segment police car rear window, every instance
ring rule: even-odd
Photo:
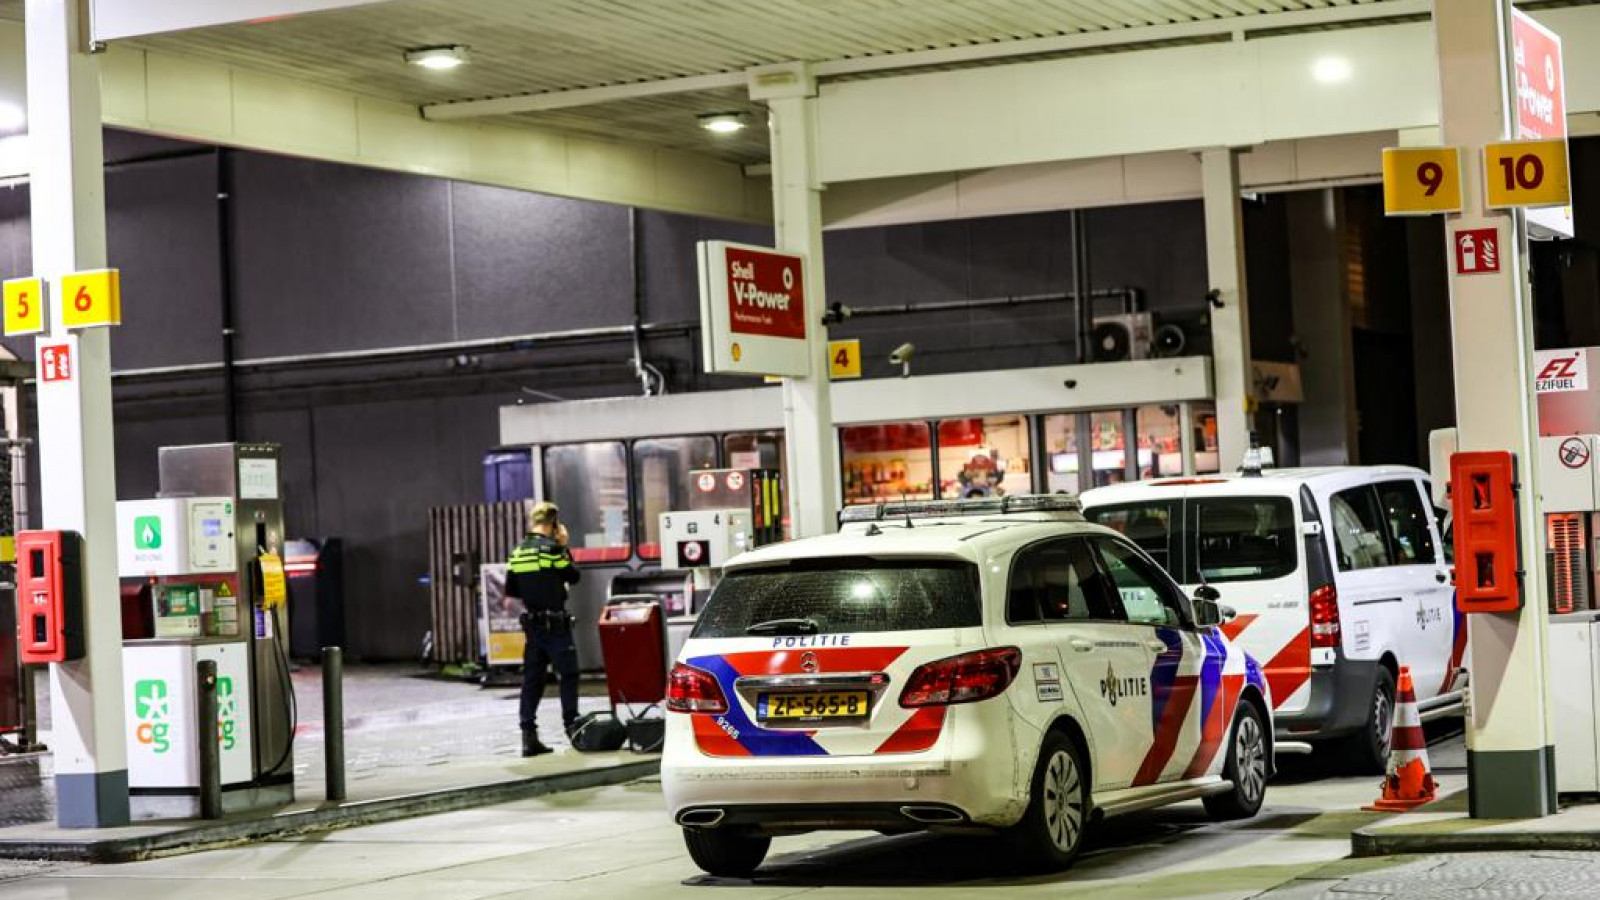
[[[977,566],[953,560],[801,560],[787,566],[734,570],[717,585],[691,634],[693,638],[742,637],[752,635],[865,633],[966,627],[981,625]]]

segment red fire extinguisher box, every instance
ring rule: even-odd
[[[615,603],[604,608],[598,626],[599,636],[610,699],[613,705],[647,705],[663,702],[666,691],[666,639],[665,622],[660,604],[652,599],[647,601]]]
[[[17,536],[17,621],[20,659],[27,664],[60,663],[82,659],[85,654],[85,642],[82,559],[82,537],[73,531],[26,531]]]
[[[1523,588],[1517,498],[1518,487],[1515,456],[1508,451],[1455,453],[1451,458],[1451,490],[1456,568],[1457,608],[1463,613],[1500,612],[1515,611],[1521,607]]]

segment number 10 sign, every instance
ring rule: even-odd
[[[1423,215],[1458,212],[1462,209],[1462,198],[1459,151],[1453,147],[1384,148],[1382,157],[1385,210],[1386,215]]]

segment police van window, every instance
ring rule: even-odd
[[[1097,538],[1093,542],[1105,571],[1111,581],[1127,621],[1136,624],[1167,626],[1181,626],[1184,622],[1179,596],[1160,570],[1142,557],[1126,543],[1113,539]]]
[[[1336,493],[1332,496],[1330,507],[1339,567],[1344,572],[1392,565],[1385,533],[1386,525],[1379,509],[1376,493],[1368,485]]]
[[[1229,497],[1190,501],[1194,512],[1194,558],[1188,580],[1211,583],[1278,579],[1294,573],[1298,567],[1298,551],[1293,502],[1287,497]]]
[[[981,624],[977,567],[971,563],[933,559],[872,560],[868,559],[796,561],[786,566],[734,569],[719,582],[690,635],[695,638],[762,636],[777,641],[808,641],[812,635],[835,635],[974,627]]]
[[[1436,560],[1435,546],[1428,520],[1429,512],[1424,504],[1416,482],[1408,480],[1379,483],[1376,488],[1392,544],[1393,564],[1406,565],[1433,564]]]
[[[545,448],[544,464],[547,497],[559,506],[561,521],[567,528],[573,557],[577,562],[618,562],[627,560],[631,550],[628,495],[629,487],[624,445],[618,440],[549,446]]]
[[[1013,565],[1008,600],[1008,623],[1015,624],[1043,621],[1109,620],[1117,618],[1103,578],[1087,546],[1080,539],[1052,541],[1025,549]]]
[[[716,464],[716,440],[708,436],[636,440],[633,445],[633,481],[639,516],[639,557],[646,559],[660,559],[659,517],[662,512],[689,509],[692,486],[689,473],[696,469],[714,468]]]
[[[1118,531],[1145,551],[1163,568],[1173,571],[1177,560],[1174,552],[1173,521],[1178,509],[1177,501],[1152,501],[1139,503],[1094,508],[1085,512],[1085,516],[1092,522]]]

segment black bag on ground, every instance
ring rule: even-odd
[[[630,750],[640,753],[660,753],[664,742],[665,718],[656,717],[652,718],[631,718],[626,723],[627,743]]]
[[[580,752],[611,752],[621,749],[627,738],[627,731],[622,722],[611,711],[598,711],[583,715],[575,720],[569,732],[569,737],[573,748]]]

